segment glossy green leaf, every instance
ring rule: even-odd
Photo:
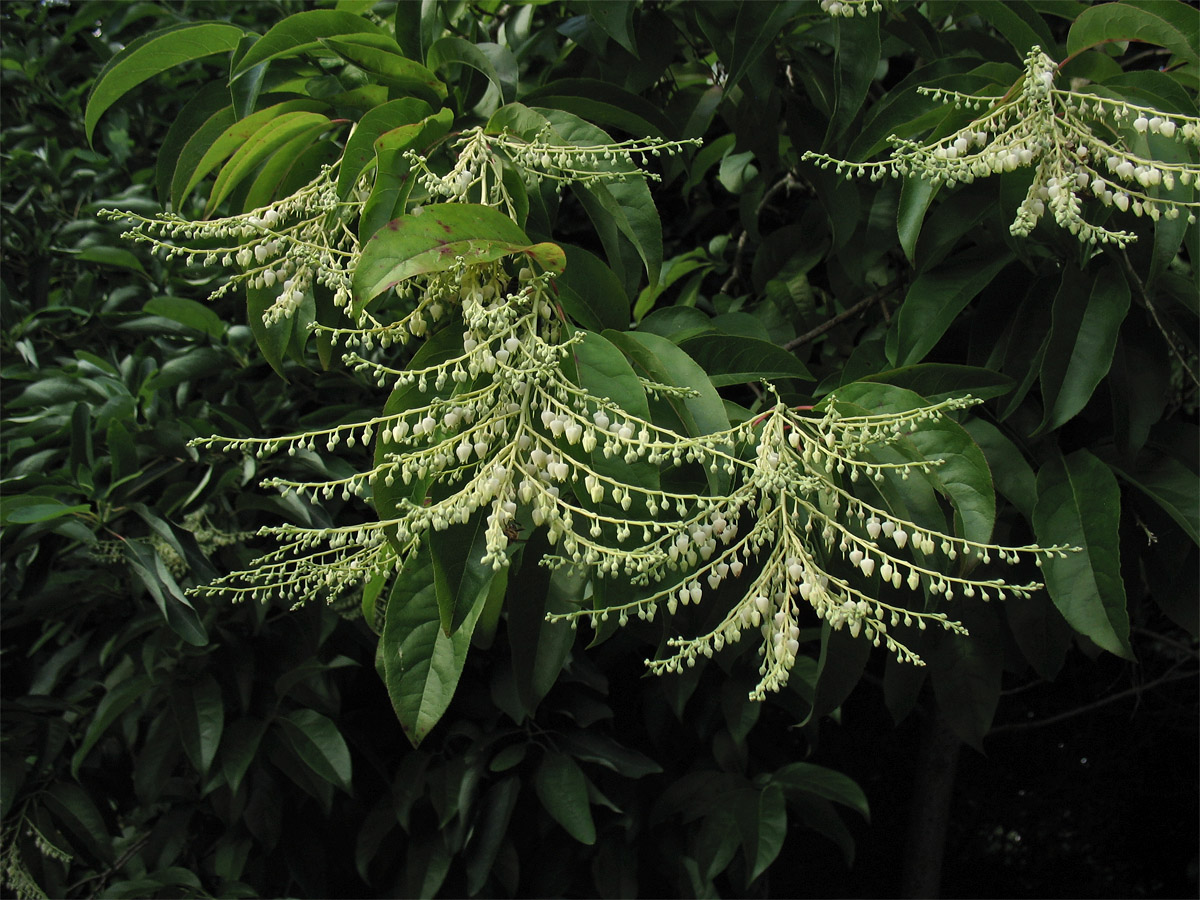
[[[914,262],[917,242],[929,208],[938,191],[938,187],[928,180],[917,177],[904,178],[901,189],[901,195],[897,212],[897,231],[901,247],[910,264]]]
[[[952,609],[947,610],[948,615],[963,622],[970,632],[965,636],[943,632],[938,635],[934,650],[927,662],[930,668],[930,678],[939,711],[953,731],[964,741],[982,751],[982,740],[991,727],[999,700],[1004,659],[1004,651],[997,609],[983,602],[964,599],[956,601]]]
[[[221,768],[227,784],[232,792],[236,793],[250,766],[257,755],[266,727],[261,720],[250,718],[241,718],[231,723],[223,735],[220,753]]]
[[[581,248],[564,243],[565,271],[554,283],[564,312],[582,327],[592,331],[602,331],[607,328],[620,330],[628,327],[630,315],[630,301],[616,275],[596,256]]]
[[[399,127],[420,122],[434,112],[424,100],[409,97],[388,102],[367,112],[358,122],[347,141],[338,173],[338,195],[342,200],[349,196],[363,170],[376,156],[376,139]]]
[[[352,764],[348,745],[334,722],[311,709],[298,709],[277,720],[296,755],[319,777],[351,794]]]
[[[247,322],[252,332],[262,356],[280,377],[286,379],[283,369],[283,360],[288,346],[299,321],[301,311],[297,310],[292,316],[267,325],[263,319],[264,313],[274,304],[280,293],[280,288],[265,288],[247,287]]]
[[[886,371],[863,377],[861,381],[886,383],[912,391],[932,403],[955,397],[969,395],[979,400],[986,400],[1011,392],[1014,383],[1012,378],[986,368],[942,363],[924,363]]]
[[[103,113],[130,90],[164,71],[180,64],[215,54],[234,50],[244,35],[243,29],[228,23],[212,22],[169,26],[137,39],[112,58],[96,78],[88,97],[84,122],[87,139],[91,143],[96,125]]]
[[[575,840],[588,845],[595,844],[596,832],[590,809],[587,779],[573,758],[563,753],[551,750],[545,755],[534,777],[535,791],[544,808]]]
[[[471,634],[482,606],[481,601],[469,612],[460,628],[449,638],[442,629],[432,562],[427,549],[406,560],[404,568],[394,582],[388,602],[381,648],[388,692],[406,735],[415,748],[443,716],[455,692],[470,645]]]
[[[801,4],[792,0],[772,4],[742,3],[737,5],[737,16],[733,28],[731,55],[728,66],[728,76],[724,86],[726,91],[731,90],[775,41],[781,33],[784,23],[799,9]]]
[[[354,296],[353,312],[360,310],[383,292],[412,277],[449,270],[461,256],[470,264],[490,262],[512,255],[524,255],[546,270],[561,272],[566,264],[562,249],[551,243],[533,244],[509,218],[497,210],[482,205],[445,203],[433,206],[392,221],[366,243],[352,278]]]
[[[295,111],[281,115],[266,122],[237,149],[217,174],[206,208],[205,215],[210,217],[219,204],[248,176],[270,156],[296,138],[304,136],[314,139],[333,124],[326,116],[316,112]]]
[[[834,80],[834,108],[823,143],[827,145],[841,136],[857,115],[865,100],[880,60],[880,25],[876,16],[837,17],[834,22],[835,73]]]
[[[292,15],[270,28],[233,69],[231,77],[238,78],[258,64],[282,57],[312,52],[321,48],[321,40],[344,35],[363,34],[380,35],[385,33],[378,26],[363,17],[347,12],[335,10],[310,10]]]
[[[360,240],[365,241],[374,235],[385,225],[403,212],[405,202],[412,188],[411,164],[403,155],[409,149],[420,151],[441,138],[449,131],[454,119],[451,109],[442,109],[435,114],[412,124],[397,127],[383,134],[375,140],[376,168],[375,184],[364,206],[359,227]]]
[[[861,787],[852,778],[838,771],[807,762],[796,762],[785,765],[770,776],[772,783],[778,784],[789,796],[793,791],[814,794],[855,810],[869,821],[870,813],[868,801]]]
[[[429,48],[425,60],[427,66],[435,72],[449,65],[464,65],[483,74],[494,87],[501,98],[501,103],[511,103],[515,98],[515,83],[509,79],[501,79],[491,59],[476,45],[460,37],[448,36],[435,41]]]
[[[441,626],[447,636],[453,635],[472,613],[477,617],[495,574],[490,563],[480,562],[487,551],[486,539],[488,508],[477,510],[468,522],[430,533],[427,539],[432,559]]]
[[[195,683],[174,692],[172,706],[185,752],[202,779],[206,778],[215,758],[224,727],[224,707],[220,687],[210,674]]]
[[[1083,409],[1097,386],[1109,371],[1121,326],[1129,309],[1131,296],[1129,287],[1120,269],[1111,264],[1095,270],[1091,277],[1071,268],[1065,269],[1062,285],[1054,300],[1048,346],[1041,367],[1041,385],[1045,414],[1039,430],[1050,430],[1060,427]]]
[[[316,112],[325,107],[323,103],[310,100],[289,100],[275,104],[230,124],[205,147],[202,154],[192,152],[194,142],[209,140],[209,129],[207,125],[195,134],[185,147],[172,179],[172,204],[175,209],[181,209],[184,201],[204,177],[251,140],[258,131],[274,119],[298,112]],[[228,117],[218,113],[214,118],[218,124],[232,115],[230,110]]]
[[[1195,543],[1200,544],[1200,505],[1197,501],[1197,474],[1178,460],[1165,455],[1147,453],[1137,459],[1137,466],[1126,466],[1109,461],[1110,467],[1119,475],[1157,504],[1184,532]]]
[[[736,795],[735,814],[741,835],[747,866],[749,870],[748,881],[754,881],[774,862],[782,848],[787,832],[787,813],[783,787],[771,781],[760,791],[745,790]]]
[[[127,561],[141,582],[153,597],[169,626],[186,642],[195,646],[203,646],[208,643],[208,636],[204,625],[196,611],[162,561],[161,556],[147,545],[138,540],[125,540],[122,547]]]
[[[1016,444],[996,426],[984,419],[972,417],[963,423],[963,427],[983,452],[994,481],[996,489],[1010,501],[1028,521],[1032,521],[1033,511],[1037,499],[1036,477],[1032,468]]]
[[[525,105],[566,111],[603,128],[614,128],[634,135],[664,137],[673,132],[670,121],[653,103],[610,82],[592,78],[567,78],[553,81],[524,95],[522,101]]]
[[[1046,22],[1038,13],[1032,4],[1023,0],[1009,0],[1003,3],[995,3],[988,0],[967,0],[966,4],[971,10],[993,26],[1016,51],[1016,55],[1022,62],[1032,46],[1037,45],[1053,55],[1056,42]]]
[[[50,496],[32,495],[17,495],[4,497],[0,507],[0,524],[32,524],[47,521],[66,516],[91,512],[91,506],[86,504],[68,505]]]
[[[1010,596],[1004,601],[1003,609],[1009,628],[1022,654],[1039,676],[1052,681],[1061,670],[1068,652],[1074,641],[1074,633],[1054,604],[1045,593],[1039,592],[1028,597]]]
[[[701,366],[714,386],[718,387],[757,381],[763,378],[795,378],[811,381],[813,376],[804,364],[790,352],[772,343],[758,339],[736,335],[706,333],[681,340],[678,345]]]
[[[71,759],[71,772],[73,777],[77,777],[80,767],[93,747],[119,717],[135,703],[144,697],[151,684],[149,676],[140,675],[120,682],[107,691],[96,706],[94,714],[82,741]]]
[[[1074,55],[1087,48],[1097,44],[1116,41],[1137,41],[1164,46],[1180,57],[1193,63],[1200,62],[1200,52],[1197,47],[1197,30],[1195,20],[1195,9],[1176,0],[1161,0],[1153,3],[1099,3],[1087,9],[1075,19],[1068,34],[1067,49],[1069,55]]]
[[[480,813],[479,819],[466,847],[467,892],[468,896],[477,896],[482,890],[491,871],[508,830],[520,791],[521,781],[515,777],[508,777],[491,787],[479,803]]]
[[[894,365],[903,367],[917,363],[935,346],[967,304],[987,286],[1012,259],[1012,255],[991,246],[970,249],[959,254],[937,268],[921,274],[909,289],[898,314],[893,331],[889,332],[887,350],[889,359]]]
[[[227,326],[211,308],[194,300],[181,297],[165,296],[158,296],[147,301],[143,307],[144,313],[165,317],[212,337],[219,338],[226,332]]]
[[[434,107],[440,106],[447,96],[447,86],[427,68],[405,57],[397,43],[388,35],[357,34],[321,39],[321,44],[368,73],[390,89],[390,94],[416,95]]]
[[[1084,449],[1063,458],[1055,458],[1043,465],[1037,479],[1038,496],[1033,522],[1039,545],[1048,546],[1064,544],[1081,548],[1076,552],[1068,552],[1044,562],[1043,572],[1050,597],[1071,626],[1099,646],[1119,656],[1133,658],[1128,641],[1129,625],[1124,586],[1121,576],[1118,531],[1120,512],[1120,490],[1108,466]]]
[[[723,431],[730,427],[724,404],[704,369],[679,347],[666,338],[656,334],[639,332],[606,332],[605,337],[627,354],[636,372],[652,381],[693,389],[699,396],[682,398],[665,398],[675,412],[687,435],[696,436]]]

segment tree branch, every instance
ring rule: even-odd
[[[785,350],[792,350],[811,341],[845,321],[859,314],[873,304],[882,300],[894,291],[899,282],[893,282],[818,326],[783,345]]]
[[[1144,305],[1149,312],[1153,321],[1163,336],[1170,350],[1180,364],[1183,372],[1200,388],[1200,377],[1194,372],[1160,317],[1157,310],[1146,289],[1144,284],[1133,267],[1124,248],[1121,248],[1120,255],[1127,273],[1131,278]]]

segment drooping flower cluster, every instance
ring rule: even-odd
[[[176,254],[237,267],[232,283],[281,291],[265,318],[290,315],[314,280],[329,286],[349,320],[345,327],[321,325],[351,370],[393,393],[382,412],[368,419],[284,437],[202,438],[193,445],[255,455],[332,453],[342,447],[372,451],[370,464],[342,477],[314,481],[272,476],[263,485],[315,504],[336,497],[373,503],[377,520],[331,527],[271,526],[259,531],[277,545],[246,568],[196,590],[239,598],[332,601],[399,573],[431,534],[478,520],[484,527],[479,566],[504,568],[521,521],[544,529],[552,550],[541,562],[632,585],[631,597],[611,606],[549,616],[571,620],[648,619],[706,599],[739,598],[706,635],[671,640],[672,656],[649,663],[654,672],[674,671],[757,632],[763,658],[755,699],[783,686],[796,661],[804,616],[850,632],[918,665],[921,660],[892,633],[900,623],[964,632],[945,612],[914,608],[909,593],[921,590],[936,598],[1021,596],[1040,586],[971,576],[973,564],[1058,554],[1068,548],[1002,547],[929,529],[892,512],[874,484],[893,478],[932,478],[939,463],[904,451],[907,435],[969,399],[886,415],[847,411],[831,399],[820,414],[805,415],[777,402],[761,418],[709,433],[684,435],[653,420],[647,397],[686,402],[696,391],[632,375],[622,404],[589,387],[579,358],[622,358],[614,343],[573,328],[555,304],[554,270],[530,248],[499,241],[500,254],[465,240],[461,255],[380,283],[395,291],[352,299],[352,274],[361,254],[351,226],[363,204],[366,186],[339,202],[330,169],[298,193],[252,213],[203,223],[139,219],[132,236]],[[573,146],[471,130],[459,138],[454,169],[435,176],[424,157],[411,156],[428,194],[511,209],[503,167],[516,167],[529,181],[582,182],[635,177],[634,154],[673,153],[679,145],[652,141]],[[394,351],[415,340],[424,342],[415,355]],[[173,246],[167,239],[199,242],[192,248]]]
[[[880,12],[883,8],[880,0],[821,0],[820,8],[832,17],[842,17],[851,18],[856,15],[865,16],[872,12]]]
[[[1010,228],[1014,235],[1027,236],[1048,209],[1057,223],[1086,243],[1111,243],[1121,247],[1135,239],[1134,233],[1110,229],[1085,219],[1085,201],[1156,220],[1184,216],[1193,224],[1200,206],[1194,193],[1200,174],[1194,151],[1200,144],[1200,118],[1164,112],[1114,97],[1056,87],[1057,66],[1037,45],[1028,53],[1024,75],[999,99],[930,88],[918,90],[957,108],[983,112],[969,124],[938,140],[924,143],[893,137],[891,159],[878,162],[849,162],[809,151],[803,156],[847,176],[918,177],[949,186],[1024,167],[1034,168],[1034,179]],[[1191,149],[1191,161],[1165,161],[1156,141],[1171,141]]]
[[[348,226],[362,210],[366,190],[358,190],[349,200],[340,200],[337,193],[336,166],[326,166],[310,183],[289,196],[249,213],[197,222],[169,212],[152,219],[121,210],[104,210],[100,215],[134,222],[134,227],[123,236],[163,252],[167,258],[182,258],[190,265],[219,265],[234,272],[209,297],[213,300],[236,286],[274,292],[275,298],[262,315],[267,326],[293,316],[316,283],[331,289],[336,306],[345,307],[350,299],[350,276],[361,249],[355,233]]]
[[[620,181],[633,178],[655,180],[659,176],[640,167],[638,163],[662,154],[675,155],[686,145],[702,143],[698,139],[681,141],[638,139],[590,145],[567,144],[548,126],[530,140],[524,140],[505,129],[498,134],[488,133],[482,126],[467,130],[453,144],[457,161],[448,173],[441,175],[431,170],[429,158],[410,150],[404,155],[421,174],[419,183],[433,197],[439,197],[451,202],[474,201],[500,209],[511,215],[515,214],[515,203],[504,181],[505,164],[515,167],[529,186],[545,180],[563,186],[570,184],[591,185],[606,181]]]

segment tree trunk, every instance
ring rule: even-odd
[[[914,792],[910,807],[910,817],[901,896],[908,898],[937,898],[940,894],[942,867],[958,756],[962,742],[935,708],[927,720],[914,780]]]

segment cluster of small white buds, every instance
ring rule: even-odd
[[[821,0],[820,8],[832,17],[842,17],[849,18],[856,15],[865,16],[872,12],[880,12],[883,8],[879,0]]]

